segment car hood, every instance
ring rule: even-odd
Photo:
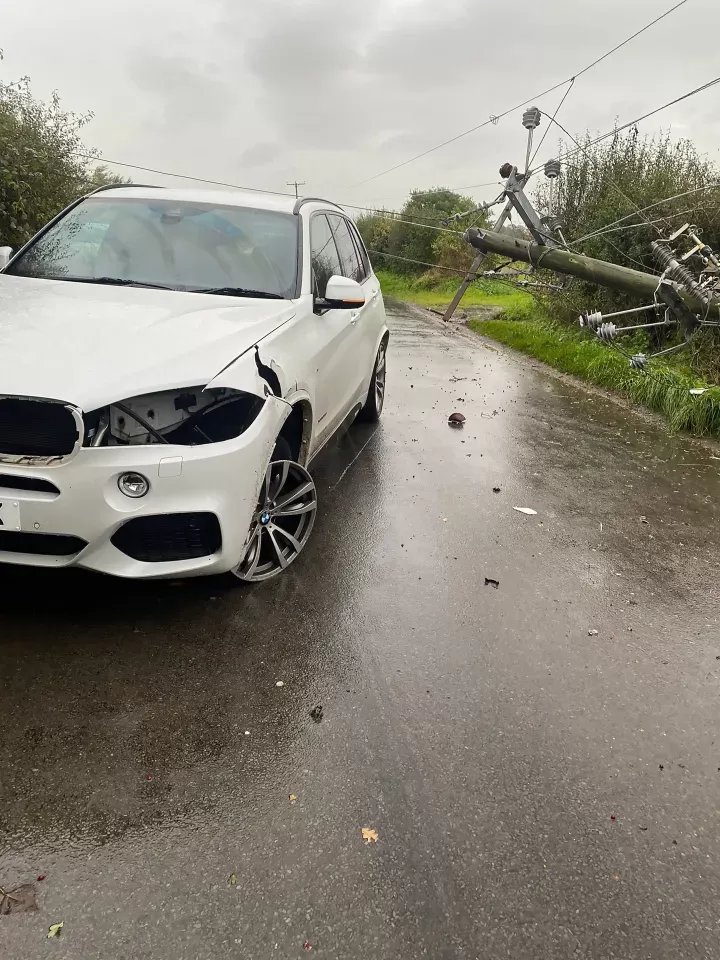
[[[226,366],[296,314],[295,304],[286,300],[264,300],[37,279],[0,275],[0,394],[39,397],[72,403],[87,411],[133,396],[177,387],[205,385]]]

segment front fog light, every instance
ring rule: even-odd
[[[150,488],[150,483],[144,476],[138,473],[129,472],[121,475],[118,480],[118,487],[123,494],[131,498],[140,498],[146,495]]]

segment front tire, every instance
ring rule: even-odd
[[[300,554],[310,538],[317,511],[317,499],[314,481],[306,469],[298,463],[288,459],[278,460],[272,459],[268,467],[251,525],[242,560],[232,572],[237,579],[246,582],[258,582],[270,579],[285,570]]]
[[[359,414],[359,419],[368,422],[376,422],[380,419],[384,405],[386,382],[386,360],[387,344],[384,340],[380,346],[377,354],[366,402]]]

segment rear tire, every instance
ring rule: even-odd
[[[358,419],[367,422],[378,422],[381,416],[384,405],[386,381],[386,361],[387,341],[382,341],[377,354],[366,402],[359,414]]]

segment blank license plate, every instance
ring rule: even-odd
[[[0,535],[4,530],[11,531],[21,530],[20,511],[20,506],[18,502],[11,499],[0,499]]]

